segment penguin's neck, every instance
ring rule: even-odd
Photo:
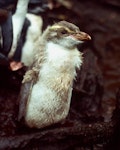
[[[61,46],[61,45],[53,43],[54,42],[48,42],[46,46],[46,50],[48,54],[49,52],[49,55],[51,58],[52,59],[56,58],[57,56],[57,58],[65,56],[66,55],[70,53],[69,51],[70,50],[66,48]],[[59,59],[57,59],[57,60],[58,60]]]
[[[54,86],[58,86],[62,84],[61,83],[68,86],[68,85],[72,85],[73,79],[75,78],[76,74],[76,68],[79,68],[82,62],[81,56],[77,48],[73,50],[70,50],[63,47],[59,45],[52,42],[48,42],[45,49],[46,53],[46,58],[42,65],[41,69],[39,71],[39,81],[46,82],[47,82],[48,86],[53,86],[53,83],[57,85]]]
[[[71,49],[66,48],[58,44],[56,44],[52,42],[48,42],[46,46],[47,60],[48,61],[52,63],[52,61],[57,68],[57,66],[61,66],[65,68],[66,68],[66,72],[67,70],[67,68],[73,67],[75,70],[75,68],[79,68],[82,62],[81,56],[80,53],[77,48]]]

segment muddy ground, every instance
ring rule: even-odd
[[[90,34],[92,38],[92,41],[85,43],[79,48],[84,54],[84,62],[81,71],[78,71],[78,75],[74,85],[73,93],[70,111],[68,116],[65,121],[59,124],[44,129],[38,130],[28,129],[27,127],[20,125],[17,121],[17,110],[18,112],[17,100],[19,93],[22,78],[26,68],[20,70],[16,72],[11,72],[8,68],[1,66],[0,69],[0,116],[0,150],[11,149],[24,149],[31,150],[35,149],[50,150],[107,150],[120,149],[119,139],[120,137],[120,130],[119,125],[120,115],[119,110],[120,88],[120,18],[120,2],[111,0],[98,0],[84,1],[75,0],[72,4],[72,8],[68,8],[62,5],[48,12],[44,13],[43,17],[45,21],[44,22],[44,28],[49,24],[51,24],[56,21],[62,20],[66,20],[71,22],[79,26],[81,30],[86,32]]]

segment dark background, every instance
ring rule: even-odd
[[[17,121],[17,111],[18,107],[16,103],[19,94],[20,86],[23,75],[25,71],[25,68],[15,72],[11,72],[8,68],[1,66],[0,69],[0,129],[0,149],[29,149],[31,150],[35,148],[45,150],[102,150],[110,150],[114,149],[115,150],[120,149],[119,138],[120,140],[119,131],[119,123],[120,117],[119,110],[120,88],[120,2],[117,0],[80,0],[75,0],[73,1],[68,1],[72,7],[69,7],[61,3],[61,5],[51,10],[44,12],[43,16],[44,20],[44,28],[49,24],[62,20],[66,20],[75,24],[80,27],[81,30],[91,35],[92,41],[85,43],[79,48],[84,54],[84,62],[82,68],[78,73],[74,86],[70,112],[68,116],[65,121],[61,123],[45,129],[37,130],[29,129],[21,125]]]

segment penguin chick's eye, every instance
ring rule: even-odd
[[[61,34],[63,34],[63,35],[68,33],[68,31],[67,30],[63,30],[62,29]]]

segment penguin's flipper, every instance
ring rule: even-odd
[[[0,65],[5,66],[9,66],[9,60],[8,59],[4,54],[0,53]]]
[[[33,86],[33,80],[31,80],[31,81],[23,83],[21,87],[20,93],[18,99],[18,106],[19,104],[18,108],[19,106],[18,117],[18,121],[24,121],[24,120],[26,113],[27,109],[27,105],[29,102],[29,98],[30,100],[31,93]]]

